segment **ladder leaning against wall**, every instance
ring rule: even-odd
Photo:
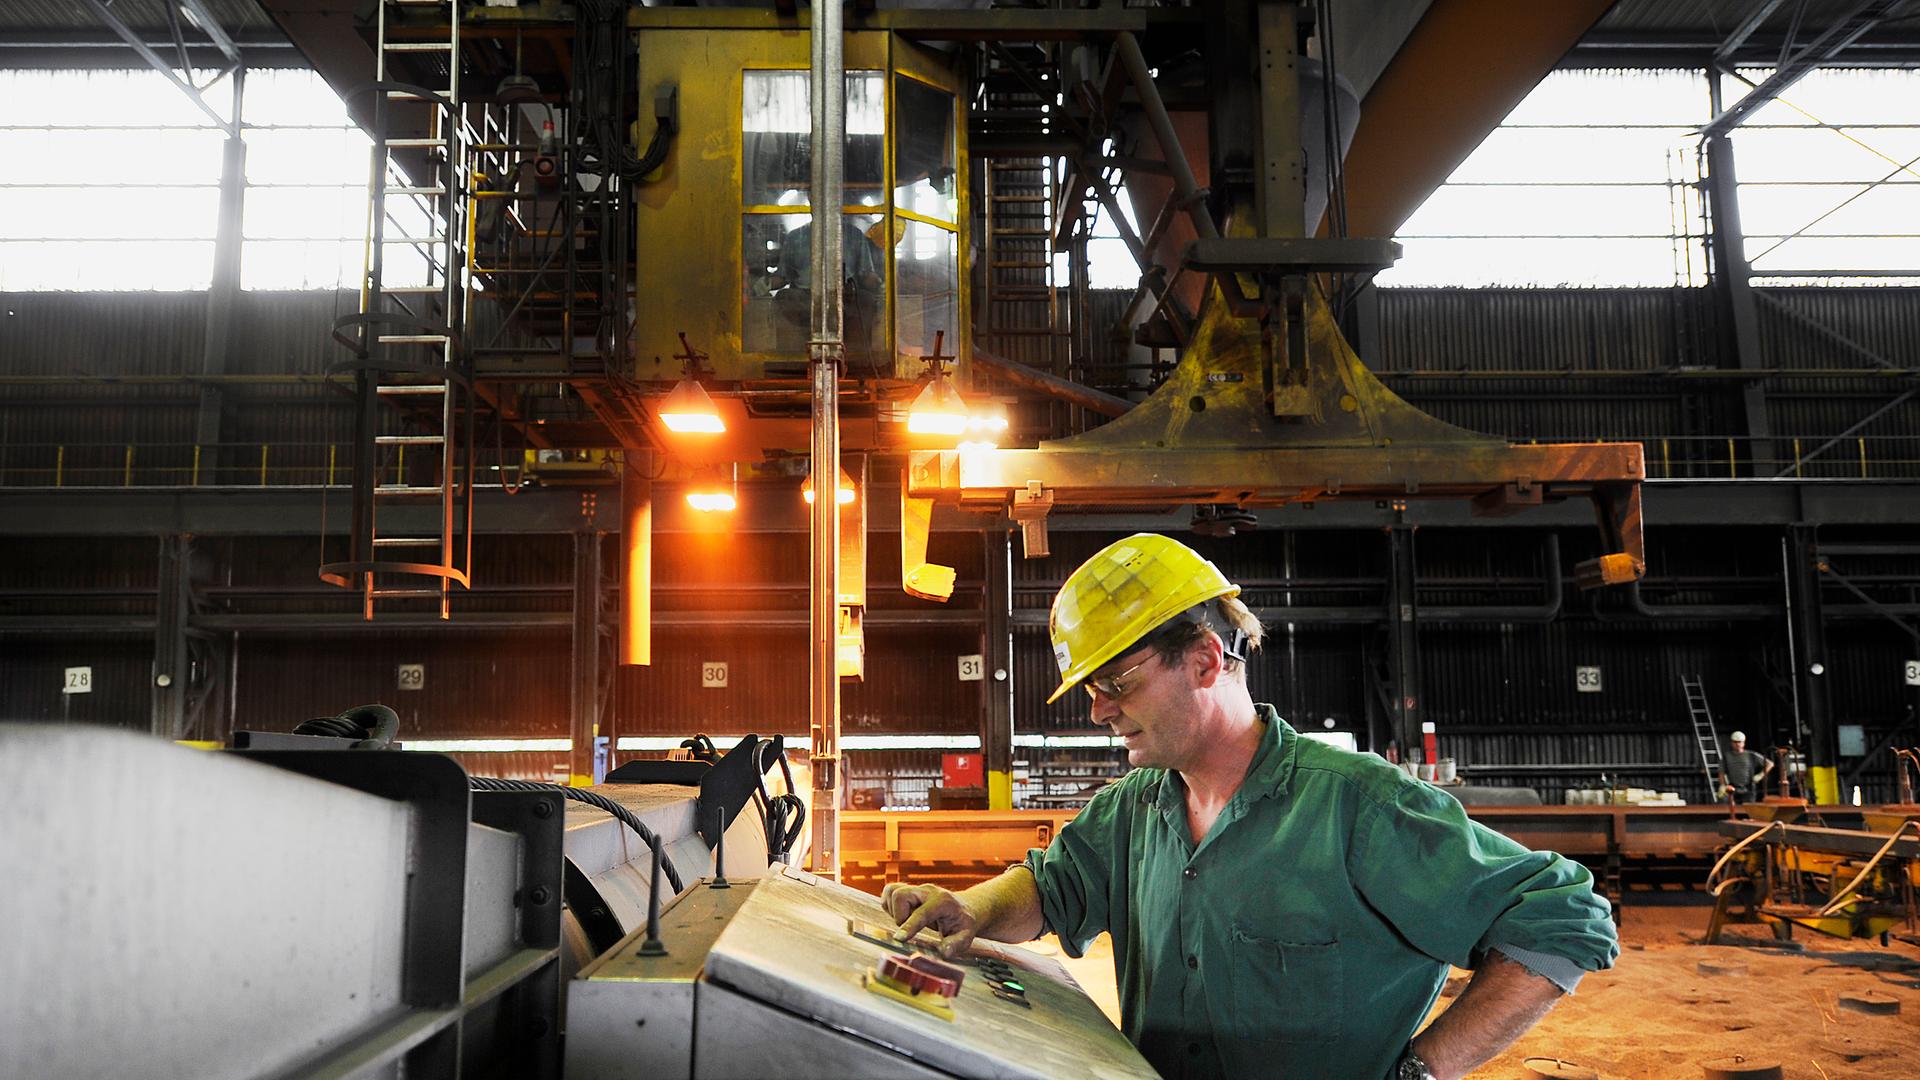
[[[1684,675],[1681,680],[1691,723],[1699,752],[1710,798],[1717,801],[1725,790],[1726,780],[1725,762],[1721,751],[1701,677],[1694,675]]]

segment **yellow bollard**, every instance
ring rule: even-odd
[[[1862,479],[1867,478],[1868,474],[1867,461],[1867,455],[1864,437],[1857,438],[1860,466],[1860,475]]]
[[[1736,452],[1735,441],[1732,437],[1727,438],[1727,446],[1729,457],[1729,477],[1737,476]]]
[[[1669,440],[1663,437],[1660,441],[1662,471],[1664,478],[1672,478],[1669,450]]]
[[[123,486],[130,488],[134,456],[134,445],[128,444],[125,448],[123,475]]]
[[[63,486],[64,470],[64,445],[57,447],[56,457],[55,484],[54,486],[59,487]]]
[[[200,472],[202,447],[197,444],[193,446],[191,480],[191,486],[198,486],[200,481]]]
[[[1802,474],[1802,444],[1799,438],[1793,439],[1794,455],[1794,474],[1796,478],[1800,478]]]
[[[262,444],[261,449],[259,472],[259,486],[266,486],[267,482],[268,454],[268,444]]]
[[[327,471],[327,478],[326,482],[327,486],[333,486],[335,479],[335,467],[337,452],[337,447],[333,444],[329,444],[328,462]]]

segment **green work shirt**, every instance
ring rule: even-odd
[[[1266,732],[1244,782],[1197,848],[1186,820],[1184,784],[1177,773],[1151,767],[1135,770],[1098,794],[1047,848],[1028,853],[1046,923],[1075,957],[1103,930],[1112,934],[1124,1033],[1166,1077],[1374,1078],[1387,1076],[1442,987],[1449,965],[1472,967],[1491,948],[1585,972],[1610,966],[1619,950],[1608,904],[1593,894],[1588,870],[1551,852],[1534,852],[1470,820],[1456,799],[1376,758],[1302,738],[1267,705],[1259,706]]]

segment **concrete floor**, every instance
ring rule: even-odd
[[[1623,916],[1621,958],[1613,970],[1592,974],[1533,1031],[1473,1075],[1483,1077],[1531,1077],[1525,1059],[1547,1056],[1585,1067],[1610,1080],[1703,1077],[1703,1063],[1738,1055],[1779,1065],[1788,1080],[1837,1080],[1920,1076],[1920,948],[1898,941],[1884,948],[1871,941],[1843,941],[1799,931],[1790,950],[1773,948],[1770,933],[1757,926],[1732,927],[1728,936],[1755,945],[1701,945],[1709,909],[1697,902],[1629,905]],[[1051,936],[1031,946],[1060,960],[1101,1008],[1118,1023],[1118,1006],[1110,939],[1103,934],[1080,960],[1066,957]],[[1898,1015],[1868,1015],[1839,1007],[1840,994],[1872,990],[1898,1000]],[[1451,993],[1470,973],[1457,971]],[[1445,1010],[1453,998],[1443,996],[1434,1013]],[[1702,961],[1716,970],[1731,974],[1703,974]]]

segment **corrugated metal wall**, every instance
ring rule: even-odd
[[[1677,475],[1725,461],[1723,439],[1746,435],[1738,381],[1720,379],[1650,380],[1688,368],[1713,368],[1724,363],[1711,297],[1704,290],[1456,289],[1394,289],[1379,293],[1381,345],[1367,363],[1382,371],[1481,372],[1647,373],[1648,379],[1598,378],[1557,384],[1536,379],[1467,378],[1456,381],[1390,378],[1388,384],[1414,404],[1451,423],[1516,439],[1669,438],[1673,443],[1653,456],[1673,461]],[[1758,290],[1763,366],[1796,371],[1910,369],[1920,364],[1920,290],[1908,288],[1776,288]],[[1769,418],[1781,462],[1793,460],[1795,438],[1803,454],[1858,424],[1910,387],[1887,376],[1867,378],[1779,377],[1767,382]],[[1849,442],[1802,466],[1803,476],[1859,476],[1864,466],[1870,476],[1920,476],[1920,400],[1915,398],[1859,428]]]
[[[546,738],[568,736],[570,648],[567,632],[530,631],[433,634],[410,629],[323,635],[308,632],[243,634],[238,652],[236,726],[284,732],[314,715],[330,715],[359,704],[379,701],[400,713],[402,736],[445,738]],[[424,664],[426,681],[420,691],[402,691],[396,686],[398,664]]]
[[[96,632],[63,640],[0,638],[0,721],[81,722],[148,731],[151,722],[152,642],[149,634],[112,634]],[[66,668],[91,667],[91,692],[64,693]]]
[[[125,481],[129,467],[125,446],[133,445],[132,480],[139,484],[186,483],[191,480],[199,386],[186,382],[57,382],[0,386],[0,484],[55,484],[55,446],[66,446],[58,483],[112,486]],[[113,375],[153,378],[202,374],[206,293],[1,293],[0,348],[9,376]],[[252,482],[260,474],[259,444],[272,444],[266,463],[274,482],[318,482],[324,473],[293,474],[293,466],[324,467],[325,452],[300,445],[344,441],[351,435],[349,398],[323,385],[265,381],[230,381],[220,384],[226,403],[222,443],[247,447],[227,454],[228,473],[215,474],[213,458],[204,459],[200,482]],[[328,335],[334,316],[358,306],[354,294],[242,292],[236,304],[233,344],[225,374],[236,377],[319,376],[345,353]]]

